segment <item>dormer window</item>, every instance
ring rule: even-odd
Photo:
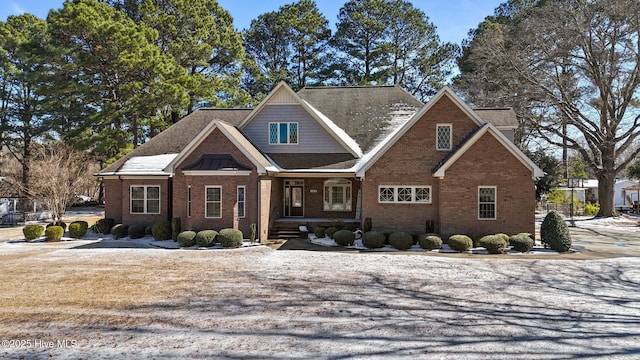
[[[436,150],[441,151],[450,151],[452,142],[451,138],[452,138],[452,124],[437,124],[436,129]]]
[[[298,144],[298,122],[273,122],[269,124],[269,145],[288,144]]]

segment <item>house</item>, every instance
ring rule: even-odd
[[[181,219],[183,229],[238,227],[247,236],[251,224],[257,224],[259,238],[263,241],[285,224],[310,224],[317,221],[355,223],[358,227],[365,218],[370,218],[374,229],[393,229],[424,232],[426,222],[431,221],[442,235],[458,233],[534,232],[535,179],[544,174],[511,141],[516,125],[515,114],[511,108],[472,109],[446,86],[424,105],[398,86],[330,87],[307,87],[296,93],[285,83],[279,83],[255,109],[200,109],[188,115],[163,132],[98,173],[105,185],[105,216],[127,224],[146,224],[175,217]]]
[[[632,211],[634,204],[637,204],[640,199],[640,182],[628,179],[621,179],[615,181],[614,188],[614,206],[617,211]]]

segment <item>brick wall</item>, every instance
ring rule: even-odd
[[[167,220],[171,218],[170,203],[169,199],[170,189],[169,180],[166,178],[160,178],[156,179],[125,179],[121,180],[120,195],[119,203],[121,204],[120,211],[122,223],[127,225],[138,224],[146,226],[151,226],[154,222]],[[160,214],[130,214],[130,186],[140,186],[142,185],[153,185],[160,186]],[[112,200],[110,195],[105,201]],[[111,217],[106,215],[106,208],[104,216]]]
[[[123,202],[127,201],[128,197],[123,198],[122,181],[118,179],[106,178],[104,181],[105,195],[104,193],[105,209],[105,217],[114,219],[118,223],[122,223],[122,216]]]

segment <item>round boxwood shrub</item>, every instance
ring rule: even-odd
[[[170,221],[156,221],[152,226],[152,235],[155,240],[168,240],[172,239],[172,229]]]
[[[528,234],[523,233],[523,234],[514,235],[509,238],[509,243],[515,251],[524,252],[522,253],[528,252],[532,250],[534,246],[534,240],[529,237]]]
[[[505,241],[504,237],[497,235],[489,235],[482,237],[479,241],[479,246],[486,248],[490,254],[499,254],[503,253],[507,246],[507,241]]]
[[[337,244],[341,246],[352,246],[354,243],[355,239],[355,235],[352,231],[348,230],[339,230],[334,233],[334,239]]]
[[[177,237],[177,241],[181,247],[190,247],[195,245],[196,243],[196,238],[195,240],[197,233],[194,231],[184,231],[180,233],[179,233]]]
[[[64,228],[60,226],[56,225],[51,225],[53,226],[48,226],[45,231],[45,233],[46,241],[51,242],[55,242],[60,241],[64,233]]]
[[[63,231],[66,230],[67,226],[67,224],[62,221],[55,221],[57,222],[52,222],[48,224],[47,223],[47,227],[54,226],[59,226],[63,228]]]
[[[23,233],[25,237],[28,241],[34,240],[39,238],[43,235],[45,231],[45,227],[41,225],[26,225],[23,229]]]
[[[413,235],[407,232],[393,232],[389,237],[389,244],[393,247],[399,250],[407,250],[413,246]]]
[[[242,245],[243,239],[243,234],[240,230],[231,228],[220,229],[217,239],[222,246],[226,248],[238,247]]]
[[[333,239],[333,236],[336,231],[338,231],[339,230],[335,227],[330,227],[326,229],[325,230],[325,235]]]
[[[508,235],[504,233],[499,233],[494,235],[499,238],[500,238],[504,241],[506,245],[504,246],[508,246],[509,240],[509,235]]]
[[[321,226],[314,226],[313,229],[314,235],[315,233],[316,238],[320,239],[325,237],[326,233],[325,232],[325,228]]]
[[[560,252],[567,252],[571,247],[571,238],[568,227],[565,222],[557,211],[553,210],[547,214],[542,223],[540,230],[540,235],[543,243],[548,244],[551,249]]]
[[[111,218],[104,218],[97,221],[94,226],[95,226],[95,231],[99,233],[106,234],[110,234],[113,226],[115,225],[115,220]]]
[[[428,250],[432,250],[439,249],[441,248],[443,243],[440,237],[436,235],[428,234],[423,234],[419,236],[418,242],[421,248]]]
[[[85,221],[75,221],[70,224],[69,225],[69,235],[73,238],[81,238],[86,235],[86,233],[88,229],[88,223]]]
[[[200,231],[196,234],[195,241],[198,246],[205,247],[210,247],[216,244],[216,238],[218,234],[219,233],[214,230],[204,230]]]
[[[372,249],[377,248],[381,248],[385,246],[386,238],[385,234],[381,232],[377,231],[367,231],[362,236],[362,242],[365,247]]]
[[[134,224],[134,225],[129,226],[128,230],[128,234],[131,240],[132,239],[136,239],[143,238],[145,235],[145,226],[143,225]]]
[[[111,229],[111,235],[112,235],[117,239],[119,239],[127,236],[128,234],[128,225],[119,224],[115,224]]]
[[[473,242],[471,238],[465,235],[458,234],[450,236],[448,240],[448,244],[451,249],[456,251],[461,252],[467,251],[471,249],[473,245]]]

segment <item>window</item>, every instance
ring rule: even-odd
[[[186,199],[187,201],[187,206],[186,210],[187,216],[189,219],[191,216],[191,186],[188,186],[187,189]]]
[[[324,211],[351,211],[352,207],[352,194],[351,181],[344,179],[331,179],[324,182]]]
[[[206,194],[205,205],[205,218],[222,218],[222,208],[221,187],[217,186],[205,187]]]
[[[431,203],[431,186],[406,186],[402,185],[398,186],[385,186],[379,186],[379,203]]]
[[[496,187],[478,187],[478,218],[486,220],[496,220]]]
[[[452,140],[451,142],[452,132],[452,125],[448,124],[438,124],[436,130],[437,130],[436,139],[436,149],[440,151],[447,151],[451,150],[451,146]]]
[[[245,186],[238,186],[237,189],[237,217],[240,218],[244,218],[245,216]]]
[[[298,123],[292,122],[280,122],[276,123],[269,123],[269,144],[298,144]]]
[[[130,186],[130,214],[160,214],[160,186]]]

